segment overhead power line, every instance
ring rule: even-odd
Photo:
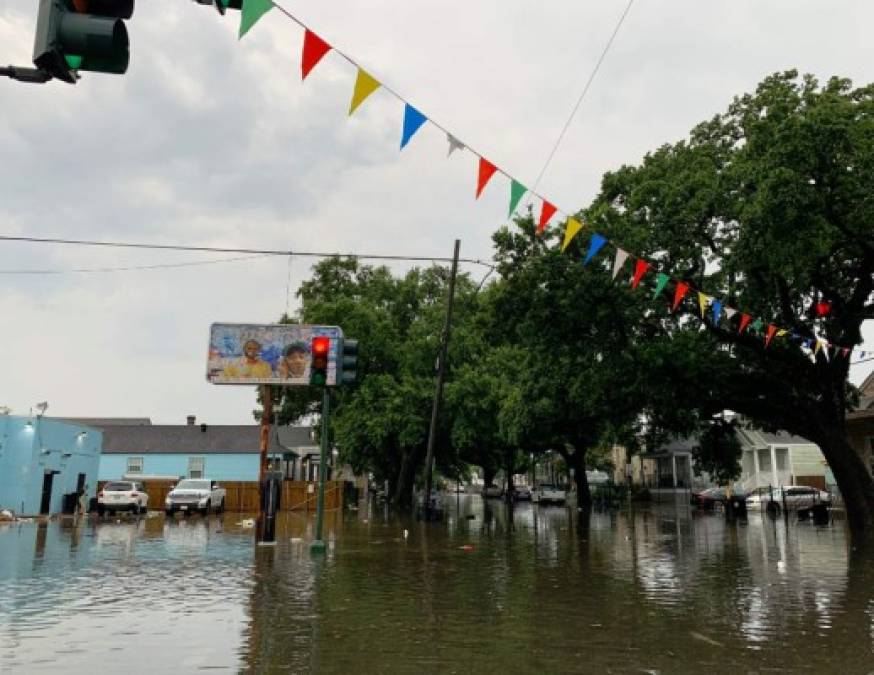
[[[413,256],[347,252],[319,252],[288,249],[265,249],[183,245],[173,244],[156,244],[136,242],[125,242],[67,239],[0,235],[0,242],[15,242],[39,244],[155,250],[197,252],[246,254],[251,257],[266,256],[293,256],[322,258],[343,257],[370,260],[386,260],[424,262],[452,262],[452,257],[436,256]],[[494,265],[478,259],[462,258],[458,261],[494,269]],[[6,274],[25,273],[53,273],[49,271],[7,271]],[[230,261],[228,260],[211,260],[199,264],[212,264]],[[184,263],[177,266],[199,263]],[[108,267],[100,270],[110,271]],[[156,266],[145,266],[141,268]]]

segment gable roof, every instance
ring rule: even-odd
[[[259,425],[110,425],[103,428],[103,454],[244,454],[260,452],[260,437],[261,429]],[[268,453],[293,452],[300,455],[318,446],[311,438],[311,427],[280,427],[272,426]]]
[[[774,445],[815,445],[813,442],[799,436],[794,435],[784,431],[770,432],[752,428],[747,428],[742,425],[735,428],[743,447],[748,448],[764,448]]]

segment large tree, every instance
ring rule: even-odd
[[[600,195],[585,214],[595,227],[632,252],[656,261],[660,269],[740,311],[732,320],[690,320],[688,313],[672,313],[666,303],[654,309],[661,329],[651,348],[650,378],[663,382],[668,405],[655,408],[670,426],[673,409],[696,410],[704,419],[729,408],[767,427],[784,429],[812,440],[821,447],[843,495],[852,531],[874,533],[874,481],[845,434],[845,416],[856,392],[847,380],[849,359],[839,350],[801,350],[805,341],[819,337],[840,348],[861,344],[861,325],[874,315],[874,85],[855,89],[848,80],[833,78],[822,86],[813,78],[792,71],[767,77],[753,93],[735,99],[726,112],[694,128],[690,138],[648,154],[640,166],[626,166],[604,177]],[[740,312],[763,318],[763,330],[739,330]],[[765,347],[763,335],[769,323],[787,331]],[[575,254],[581,255],[587,239],[580,237]]]

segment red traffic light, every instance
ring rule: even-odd
[[[330,339],[327,337],[322,336],[320,337],[316,337],[312,339],[311,352],[313,356],[327,356],[329,351]]]

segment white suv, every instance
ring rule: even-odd
[[[99,515],[109,512],[120,511],[130,511],[136,514],[146,511],[148,503],[148,496],[142,483],[135,481],[109,481],[104,485],[102,490],[97,493],[97,510]]]

